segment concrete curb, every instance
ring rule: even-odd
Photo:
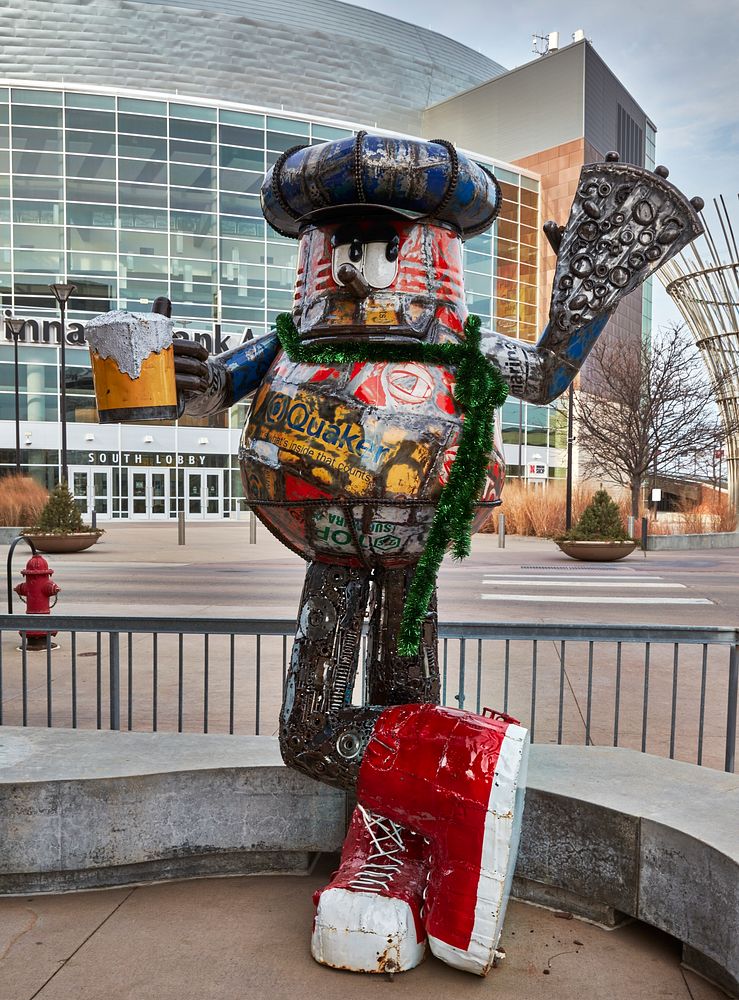
[[[732,532],[717,532],[698,534],[664,535],[649,535],[647,541],[647,551],[656,551],[707,550],[711,549],[734,548],[739,547],[739,531]]]
[[[306,871],[313,852],[340,850],[346,823],[346,796],[284,768],[275,738],[101,732],[0,727],[0,895],[54,892],[206,875]],[[618,748],[533,746],[514,894],[523,899],[565,909],[612,926],[625,916],[638,917],[683,941],[685,963],[735,994],[739,986],[739,776]]]

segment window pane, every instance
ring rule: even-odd
[[[69,225],[73,225],[111,228],[116,226],[116,209],[106,205],[91,205],[69,205],[67,211],[67,221]]]
[[[207,308],[203,310],[203,315],[208,315],[213,309],[213,303],[215,290],[212,284],[201,283],[181,282],[172,280],[171,284],[172,298],[174,302],[191,302],[204,304]]]
[[[51,178],[17,177],[14,180],[14,197],[19,199],[62,200],[62,179]]]
[[[62,176],[62,154],[55,153],[33,152],[13,152],[12,156],[13,162],[13,170],[17,174]]]
[[[0,148],[9,148],[9,130],[6,126],[4,127],[0,127]]]
[[[120,135],[118,139],[119,156],[146,159],[167,160],[167,144],[166,139],[147,137]]]
[[[315,140],[317,138],[323,141],[334,140],[349,137],[355,134],[350,130],[342,129],[316,124],[312,124],[312,135]]]
[[[125,275],[129,278],[155,278],[166,277],[168,272],[168,260],[165,258],[150,256],[120,255],[120,270],[122,281]]]
[[[14,265],[17,273],[47,273],[55,275],[64,271],[64,255],[60,252],[16,250],[14,254]]]
[[[171,187],[170,192],[170,202],[172,209],[178,209],[199,212],[214,212],[216,209],[215,192]]]
[[[15,225],[14,230],[14,242],[16,249],[46,249],[59,250],[64,249],[64,230],[61,226],[57,227],[47,226],[31,226]]]
[[[53,151],[62,149],[62,130],[50,129],[40,129],[13,127],[13,147],[18,150],[30,150]]]
[[[221,193],[220,200],[220,206],[221,212],[225,214],[246,216],[258,218],[262,217],[259,201],[257,197],[246,195],[241,195],[226,193]]]
[[[108,156],[114,156],[116,151],[116,135],[108,133],[96,133],[68,132],[66,138],[67,152],[82,154]]]
[[[160,280],[148,282],[138,279],[132,279],[128,280],[121,280],[120,287],[120,298],[144,299],[146,303],[150,302],[159,296],[166,293],[166,280],[164,283]]]
[[[276,288],[292,292],[295,280],[295,272],[292,268],[284,267],[267,267],[267,285],[271,288]]]
[[[12,121],[13,125],[32,125],[51,128],[62,128],[62,110],[54,108],[26,107],[21,105],[14,105],[12,109]]]
[[[294,271],[297,267],[298,249],[298,243],[292,239],[283,243],[268,243],[266,251],[266,263],[286,267],[291,267]]]
[[[119,100],[119,111],[140,114],[154,115],[161,116],[166,115],[167,110],[165,102],[126,98],[121,97]]]
[[[215,145],[210,143],[188,142],[184,140],[174,139],[170,139],[170,159],[175,161],[200,164],[205,165],[211,165],[215,159]]]
[[[216,270],[215,266],[212,262],[204,260],[199,261],[195,260],[185,260],[177,258],[173,258],[171,262],[171,273],[173,280],[187,281],[213,281],[216,277]]]
[[[69,92],[65,96],[65,103],[68,108],[90,108],[104,110],[115,110],[115,98],[110,96],[87,94],[80,94]]]
[[[68,253],[69,273],[75,272],[81,275],[87,275],[91,274],[117,276],[118,271],[116,255],[112,254],[100,254],[80,252]],[[88,291],[88,295],[96,295],[101,294],[105,295],[114,294],[113,288],[108,284],[102,292],[92,292]]]
[[[167,163],[162,161],[126,160],[119,160],[119,180],[124,181],[129,181],[145,183],[166,184],[167,180]]]
[[[264,173],[264,152],[260,149],[243,149],[235,147],[222,146],[220,151],[221,165],[227,167],[246,169]]]
[[[263,149],[265,135],[263,131],[259,130],[235,127],[228,125],[221,125],[219,133],[220,135],[220,142],[226,145],[253,147],[259,149]]]
[[[66,163],[68,177],[115,180],[115,159],[93,156],[67,156]]]
[[[297,120],[268,116],[266,121],[267,129],[299,136],[307,137],[309,133],[309,123]]]
[[[236,264],[263,264],[265,251],[263,243],[250,241],[238,241],[223,239],[221,242],[221,255],[222,261],[232,262]]]
[[[45,105],[57,106],[62,104],[62,94],[57,92],[33,89],[18,89],[14,88],[12,92],[13,102],[20,104]]]
[[[213,260],[217,254],[217,242],[214,238],[201,236],[192,236],[176,233],[171,236],[172,256]]]
[[[216,184],[215,171],[210,168],[186,164],[172,163],[170,167],[170,184],[175,185],[203,188],[213,188]]]
[[[216,129],[215,125],[205,122],[180,120],[181,119],[170,119],[170,135],[172,138],[193,140],[201,142],[214,142],[216,137]]]
[[[77,201],[93,203],[116,203],[116,191],[115,184],[103,181],[75,179],[67,178],[66,184],[67,196],[68,201]]]
[[[64,218],[63,204],[56,202],[43,202],[39,201],[27,202],[14,200],[13,209],[13,217],[14,221],[22,223],[63,224]]]
[[[282,152],[296,146],[305,145],[308,141],[299,136],[293,135],[286,135],[274,132],[267,132],[267,148],[273,151]]]
[[[221,169],[220,174],[220,185],[222,189],[233,192],[249,194],[259,194],[262,183],[264,177],[263,173],[249,173],[238,170]]]
[[[222,301],[224,305],[239,306],[256,309],[263,308],[265,303],[265,289],[257,287],[252,289],[226,286],[222,288]]]
[[[265,229],[264,220],[256,218],[243,218],[225,217],[221,216],[221,231],[224,236],[251,238],[263,238]]]
[[[165,231],[169,228],[168,214],[166,210],[139,208],[121,207],[119,211],[120,223],[122,227],[141,229]]]
[[[149,254],[166,256],[168,252],[168,237],[166,233],[120,231],[120,250],[121,254],[125,253],[142,255]]]
[[[215,108],[203,107],[188,105],[170,103],[170,114],[174,117],[215,122],[217,113]]]
[[[263,131],[265,120],[263,115],[225,110],[221,110],[220,115],[221,122],[240,126],[262,129]]]
[[[167,132],[167,122],[166,118],[158,118],[129,114],[119,114],[118,120],[119,124],[119,131],[123,133],[129,133],[158,136],[166,136]]]
[[[66,124],[68,129],[76,129],[87,132],[103,131],[108,132],[115,132],[115,113],[102,111],[71,109],[69,107],[66,111]]]
[[[116,249],[116,235],[114,230],[96,229],[83,228],[78,226],[69,226],[67,232],[68,249],[73,250],[114,253]]]
[[[167,204],[167,187],[151,187],[144,185],[138,185],[126,183],[118,183],[120,204],[129,204],[165,208]]]
[[[173,211],[171,214],[171,228],[173,232],[179,232],[196,235],[213,235],[216,231],[215,216],[208,214],[197,214],[179,211]]]

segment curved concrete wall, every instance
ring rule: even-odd
[[[121,2],[117,0],[7,0],[0,14],[0,75],[14,78],[152,90],[252,104],[289,111],[420,133],[422,108],[504,72],[503,67],[474,50],[427,29],[333,0],[196,0]]]
[[[312,851],[339,851],[346,827],[346,796],[283,767],[275,738],[100,732],[0,727],[0,894],[65,891],[198,875],[306,870]],[[733,992],[739,991],[739,776],[618,748],[533,746],[514,896],[613,924],[628,914],[666,931],[684,943],[684,962]]]

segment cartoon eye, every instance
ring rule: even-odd
[[[342,285],[338,278],[338,272],[342,265],[348,263],[352,263],[361,273],[362,267],[361,263],[363,252],[363,246],[358,240],[353,242],[339,245],[334,247],[332,257],[332,266],[333,278],[337,285]],[[359,256],[352,256],[352,252],[355,248],[359,250]]]
[[[393,283],[398,272],[398,254],[397,249],[393,257],[389,256],[388,251],[392,243],[376,242],[366,244],[364,248],[364,260],[362,270],[365,278],[372,287],[377,289],[387,287]]]

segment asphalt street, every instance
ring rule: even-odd
[[[498,548],[496,535],[475,535],[470,558],[461,563],[446,558],[439,577],[439,614],[442,621],[639,623],[736,626],[739,622],[739,549],[687,552],[636,553],[617,563],[578,563],[561,554],[552,541],[508,536],[505,549]],[[171,523],[113,524],[94,548],[75,555],[48,557],[61,589],[57,612],[73,614],[94,613],[144,615],[169,614],[261,618],[296,618],[305,564],[258,525],[256,544],[251,544],[248,522],[187,524],[186,545],[177,545],[177,526]],[[15,577],[20,578],[21,550],[16,551]]]

